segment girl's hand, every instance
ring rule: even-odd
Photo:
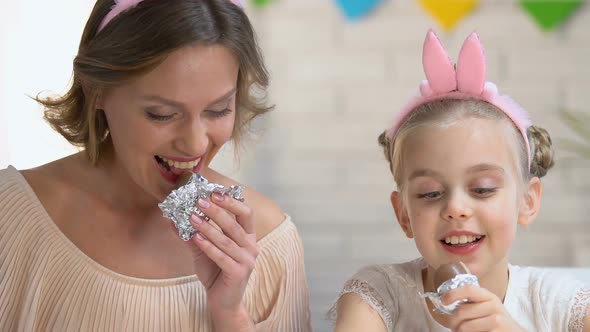
[[[221,231],[216,228],[195,214],[191,218],[191,223],[198,232],[189,242],[193,252],[196,274],[207,291],[208,308],[212,316],[216,331],[254,331],[253,323],[243,304],[243,297],[250,275],[254,268],[256,259],[259,253],[257,244],[252,211],[246,204],[227,196],[213,194],[212,200],[205,199],[197,202],[200,209],[220,227]]]
[[[449,304],[462,299],[467,299],[471,302],[460,304],[450,318],[448,328],[455,332],[493,332],[504,332],[513,331],[524,332],[524,330],[517,324],[506,310],[499,298],[493,293],[484,288],[472,286],[465,286],[453,290],[447,293],[443,298],[443,304]]]

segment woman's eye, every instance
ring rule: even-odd
[[[211,117],[216,118],[220,118],[230,114],[232,111],[232,110],[228,108],[221,111],[217,111],[209,110],[207,112]]]
[[[160,121],[166,121],[172,119],[174,116],[174,114],[167,115],[163,115],[155,114],[150,112],[146,112],[146,114],[151,120]]]
[[[425,199],[423,198],[430,199],[435,199],[442,195],[442,193],[438,191],[433,191],[435,192],[422,193],[417,195],[418,198],[421,199]]]

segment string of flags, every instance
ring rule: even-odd
[[[421,7],[440,24],[443,29],[447,31],[450,30],[456,26],[458,22],[471,13],[477,8],[479,1],[477,0],[452,0],[448,1],[432,0],[419,0]]]
[[[521,7],[531,15],[542,29],[547,31],[552,30],[560,26],[571,17],[574,12],[581,7],[585,0],[558,0],[550,1],[528,0],[520,0],[519,3]]]
[[[521,8],[533,18],[541,29],[548,31],[553,30],[564,24],[586,0],[515,0]],[[427,13],[445,30],[450,31],[462,20],[473,12],[478,7],[480,0],[417,0],[422,9]],[[359,20],[369,15],[385,2],[385,0],[335,0],[336,4],[347,19],[354,22]]]

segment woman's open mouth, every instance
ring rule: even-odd
[[[167,159],[167,158],[157,155],[154,158],[158,169],[163,177],[168,181],[175,184],[180,174],[188,172],[194,173],[198,172],[201,166],[202,157],[189,162],[181,162]]]
[[[195,171],[201,160],[201,158],[188,162],[180,162],[167,159],[164,157],[156,155],[154,157],[158,164],[168,172],[178,175],[183,173],[187,171]]]

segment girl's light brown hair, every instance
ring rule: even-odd
[[[144,0],[135,7],[117,16],[101,31],[97,33],[99,25],[114,4],[114,0],[98,0],[95,5],[84,29],[77,55],[74,59],[72,85],[64,95],[54,98],[37,96],[36,100],[45,107],[44,117],[52,127],[71,143],[84,149],[90,161],[96,164],[102,151],[110,145],[108,126],[104,113],[96,108],[97,99],[103,91],[120,85],[150,71],[164,60],[170,53],[183,47],[197,44],[225,46],[233,52],[239,62],[236,102],[236,120],[232,137],[236,144],[253,118],[272,109],[265,100],[269,77],[251,23],[242,9],[227,0]]]
[[[402,170],[404,141],[416,128],[428,125],[442,125],[459,120],[472,117],[500,121],[504,121],[513,128],[512,133],[513,139],[518,142],[518,159],[522,180],[527,180],[534,176],[542,178],[554,164],[551,137],[545,129],[534,126],[528,128],[527,133],[531,149],[531,166],[529,170],[526,145],[518,129],[505,114],[494,106],[484,101],[475,99],[442,99],[426,103],[413,110],[410,115],[399,129],[393,142],[388,137],[385,131],[378,137],[378,141],[384,150],[384,154],[388,162],[398,188],[403,188]]]

